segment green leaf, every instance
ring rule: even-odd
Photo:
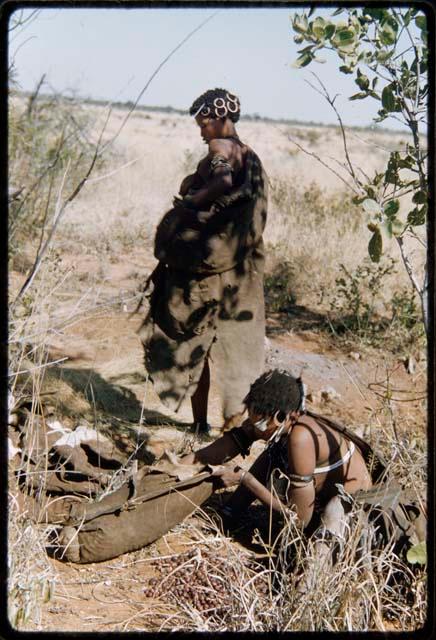
[[[345,65],[341,65],[339,68],[339,71],[346,74],[351,74],[353,73],[353,69],[349,66]]]
[[[298,57],[297,59],[293,64],[292,66],[297,68],[301,68],[307,66],[313,59],[313,53],[309,52],[307,52]]]
[[[383,88],[382,95],[382,106],[387,112],[391,112],[395,111],[396,104],[395,97],[393,93],[391,85],[388,85]]]
[[[424,541],[413,546],[408,550],[406,555],[407,559],[410,564],[419,564],[424,565],[427,563],[427,559],[426,542]]]
[[[326,22],[322,17],[318,17],[313,21],[312,26],[312,30],[316,37],[319,38],[323,38],[325,35],[325,30]]]
[[[328,23],[325,28],[325,38],[327,39],[331,39],[334,35],[336,30],[336,26],[334,24],[330,23]]]
[[[354,41],[353,43],[347,44],[342,44],[338,46],[338,51],[339,55],[344,54],[342,55],[349,56],[350,54],[354,54],[356,48],[356,44]]]
[[[393,234],[392,233],[392,222],[388,219],[383,223],[382,227],[388,239],[391,239]]]
[[[344,11],[344,9],[340,8],[336,9],[333,13],[332,16],[334,16],[338,15]]]
[[[379,225],[373,222],[371,222],[367,224],[367,228],[370,229],[368,230],[374,233],[375,232],[378,230],[379,230]]]
[[[415,19],[415,23],[416,25],[421,31],[426,30],[427,30],[427,20],[425,15],[421,16],[416,16]]]
[[[304,41],[304,37],[301,35],[295,35],[293,39],[295,43],[300,44]]]
[[[422,207],[416,207],[411,211],[409,213],[407,217],[407,222],[412,226],[419,226],[425,224],[426,220],[427,209],[427,205],[423,205]]]
[[[383,246],[382,238],[379,228],[373,234],[369,242],[368,247],[368,251],[370,258],[372,262],[379,262],[382,254]]]
[[[358,67],[357,72],[357,77],[355,78],[355,82],[362,91],[366,91],[369,87],[369,79],[366,75],[361,73],[360,69]]]
[[[362,99],[366,98],[368,94],[365,92],[359,92],[349,97],[349,100],[355,100]]]
[[[382,28],[380,35],[380,39],[381,43],[387,46],[394,45],[396,41],[396,32],[393,28],[391,24],[385,23]]]
[[[367,15],[376,20],[380,20],[383,18],[384,14],[385,13],[383,9],[379,9],[375,8],[365,7],[363,11],[364,15]]]
[[[353,44],[354,46],[355,38],[355,31],[347,27],[341,27],[337,26],[335,34],[332,40],[333,44],[338,47],[346,47]]]
[[[387,61],[392,56],[394,52],[392,51],[380,50],[382,51],[377,52],[376,55],[376,59],[378,62],[383,63]]]
[[[381,213],[381,208],[379,204],[375,200],[368,198],[363,201],[362,205],[365,211],[371,215],[375,215]]]
[[[384,213],[387,217],[392,218],[398,213],[400,207],[400,203],[398,199],[394,199],[396,200],[392,200],[387,203],[383,210]]]
[[[396,219],[393,219],[389,222],[391,222],[391,231],[394,236],[401,236],[404,231],[404,225],[400,220]]]
[[[301,16],[297,13],[293,19],[292,24],[294,30],[300,33],[306,33],[308,29],[308,21],[306,16],[304,15]]]
[[[428,199],[428,195],[424,191],[420,190],[415,193],[412,199],[412,201],[416,204],[424,204],[426,203]]]

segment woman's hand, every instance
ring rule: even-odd
[[[194,182],[195,178],[196,178],[196,174],[192,174],[185,177],[180,186],[180,187],[179,191],[180,195],[185,196]]]
[[[240,483],[243,470],[238,466],[234,467],[230,466],[223,466],[218,468],[213,471],[212,476],[219,478],[221,482],[223,487],[228,488],[235,485]]]
[[[173,197],[173,206],[174,208],[178,207],[182,207],[186,209],[191,209],[197,212],[197,208],[194,202],[193,197],[188,195],[183,198],[176,196]]]

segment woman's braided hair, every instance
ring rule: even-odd
[[[201,115],[206,117],[208,116],[216,119],[227,117],[235,123],[239,120],[240,114],[240,102],[238,97],[226,90],[221,88],[215,88],[204,93],[195,100],[190,108],[189,112],[191,116]]]
[[[284,370],[275,369],[266,372],[256,379],[250,388],[249,392],[243,401],[247,408],[251,409],[254,413],[264,416],[272,416],[278,411],[287,414],[291,411],[302,410],[304,406],[304,388],[301,378],[296,378]]]

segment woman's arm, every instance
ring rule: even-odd
[[[223,486],[227,488],[236,484],[240,484],[252,492],[251,493],[265,505],[274,510],[280,512],[286,511],[287,507],[266,488],[254,475],[238,466],[236,467],[227,466],[214,471],[213,475],[220,478]]]
[[[194,183],[198,180],[198,175],[196,173],[188,175],[184,178],[180,186],[179,191],[179,192],[181,196],[185,196]]]
[[[289,505],[295,510],[299,519],[304,527],[308,525],[313,515],[315,496],[315,488],[313,478],[313,473],[316,466],[316,452],[314,436],[307,426],[298,424],[293,427],[288,437],[288,461],[290,473],[289,477],[290,483],[287,496]]]
[[[184,464],[194,464],[198,462],[205,464],[216,465],[221,464],[230,460],[243,452],[241,449],[241,438],[235,438],[228,432],[207,446],[197,451],[187,455],[181,458],[180,462]],[[234,430],[236,432],[242,431],[244,443],[249,447],[255,439],[253,427],[247,419],[240,427]]]

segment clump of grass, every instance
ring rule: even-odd
[[[90,119],[80,106],[57,95],[43,97],[38,95],[40,85],[26,101],[12,92],[9,103],[8,153],[9,161],[9,182],[12,193],[9,205],[9,245],[11,258],[17,253],[24,242],[33,240],[41,235],[55,213],[58,195],[61,190],[65,193],[69,193],[84,175],[84,168],[91,160],[94,148],[90,138]]]
[[[339,264],[339,274],[335,281],[335,287],[328,295],[330,306],[330,326],[336,337],[340,337],[349,342],[358,342],[375,347],[383,346],[396,354],[422,348],[425,334],[420,310],[417,305],[416,296],[411,287],[392,290],[391,280],[397,273],[396,262],[392,257],[386,257],[378,263],[373,263],[367,258],[353,270],[348,270],[343,264]]]
[[[293,288],[294,295],[314,303],[318,301],[323,290],[332,287],[334,282],[334,266],[338,261],[339,251],[342,262],[355,266],[357,256],[363,258],[367,249],[357,237],[361,231],[361,213],[357,206],[353,204],[349,195],[342,190],[329,193],[314,182],[307,184],[296,184],[281,178],[271,178],[269,214],[265,235],[267,250],[267,275],[271,274],[277,264],[285,262],[294,269]]]
[[[264,283],[265,300],[267,312],[287,312],[296,302],[296,297],[294,292],[295,268],[288,259],[276,264],[274,268],[265,274]]]
[[[40,626],[42,618],[42,608],[52,597],[56,581],[56,575],[49,562],[45,549],[45,544],[48,538],[49,528],[39,526],[30,521],[25,512],[21,511],[13,492],[10,490],[8,509],[8,616],[11,626],[18,630],[27,628],[29,624]]]

